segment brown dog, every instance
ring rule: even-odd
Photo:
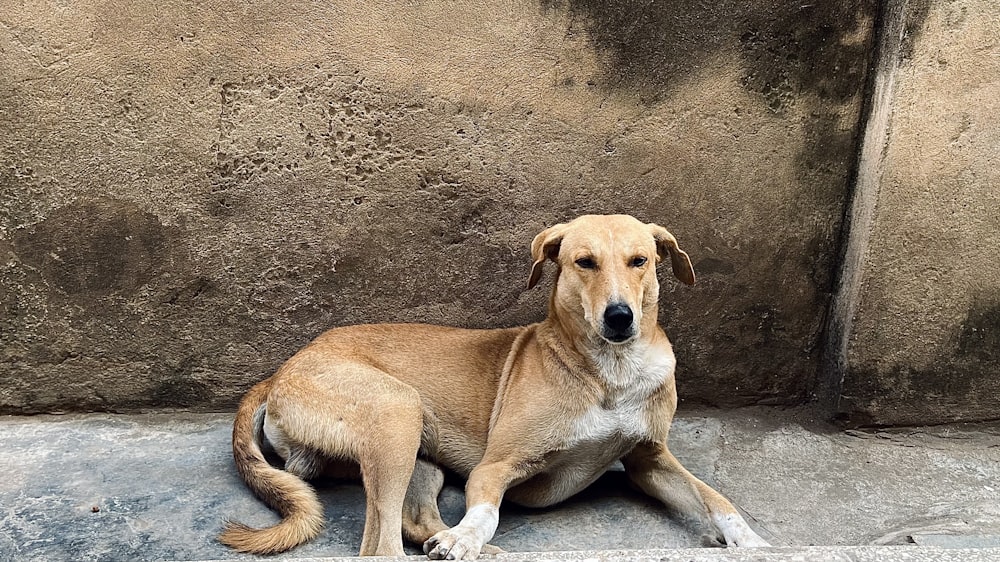
[[[690,286],[696,280],[689,258],[666,229],[625,216],[590,216],[548,228],[533,239],[529,289],[539,281],[546,258],[559,265],[545,321],[513,329],[470,330],[422,325],[369,325],[338,328],[325,332],[285,363],[275,375],[252,388],[240,405],[233,430],[233,450],[238,471],[256,495],[281,514],[282,522],[261,530],[230,522],[219,540],[237,550],[261,554],[284,551],[317,536],[323,524],[323,510],[313,489],[302,480],[342,468],[359,467],[368,500],[361,555],[403,555],[402,536],[421,544],[431,559],[475,559],[494,534],[502,498],[531,507],[551,506],[586,488],[620,458],[630,479],[642,490],[703,525],[731,546],[767,546],[725,498],[685,470],[668,450],[667,437],[676,405],[673,351],[657,320],[658,284],[655,263],[668,256],[675,276]],[[449,529],[440,518],[436,501],[444,480],[439,464],[467,477],[467,513],[458,525]],[[261,450],[266,441],[285,461],[284,471],[269,465]]]

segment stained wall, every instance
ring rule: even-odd
[[[814,395],[855,159],[877,10],[870,0],[803,3],[768,1],[587,2],[583,1],[280,3],[85,0],[77,3],[0,1],[0,373],[0,411],[14,413],[165,408],[227,409],[299,347],[327,327],[359,322],[420,321],[483,328],[527,323],[543,318],[548,286],[526,291],[530,237],[545,227],[587,212],[625,212],[669,227],[692,257],[700,282],[689,290],[664,277],[661,321],[676,345],[682,401],[720,405],[801,403]]]

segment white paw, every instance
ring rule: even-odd
[[[438,560],[473,560],[477,558],[483,546],[476,529],[460,525],[437,533],[424,543],[423,548],[429,559]]]
[[[731,541],[727,538],[727,546],[746,547],[769,547],[772,545],[748,528],[745,532],[740,534],[739,536],[733,537]]]
[[[754,532],[740,515],[733,513],[722,515],[713,515],[713,520],[716,526],[721,532],[725,540],[727,546],[734,547],[767,547],[771,546],[770,544]]]

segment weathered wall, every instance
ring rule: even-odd
[[[895,50],[890,47],[884,67],[891,75],[892,87],[882,92],[888,143],[874,147],[867,170],[876,195],[868,204],[871,219],[852,233],[867,240],[861,247],[852,328],[847,332],[839,412],[854,424],[917,424],[1000,418],[1000,127],[1000,12],[992,0],[912,0],[891,2],[902,24]]]
[[[0,411],[121,410],[151,407],[225,408],[305,342],[328,326],[369,321],[423,321],[484,328],[530,322],[543,317],[547,288],[525,291],[529,240],[541,228],[585,212],[627,212],[670,227],[694,261],[700,283],[690,290],[665,283],[662,321],[677,345],[683,398],[723,405],[801,402],[813,387],[856,138],[874,12],[871,0],[792,4],[775,0],[703,2],[456,2],[274,3],[152,1],[0,2]]]

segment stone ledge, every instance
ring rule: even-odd
[[[508,553],[479,559],[500,562],[761,562],[765,561],[786,562],[867,562],[900,561],[971,562],[1000,560],[1000,548],[948,548],[917,546],[813,546],[809,547],[783,547],[746,549],[704,548],[678,549],[539,552]],[[280,557],[277,559],[294,560],[301,562],[344,562],[361,560],[357,557],[312,558]],[[364,557],[365,562],[408,560],[418,561],[427,559],[422,556],[400,557]]]

